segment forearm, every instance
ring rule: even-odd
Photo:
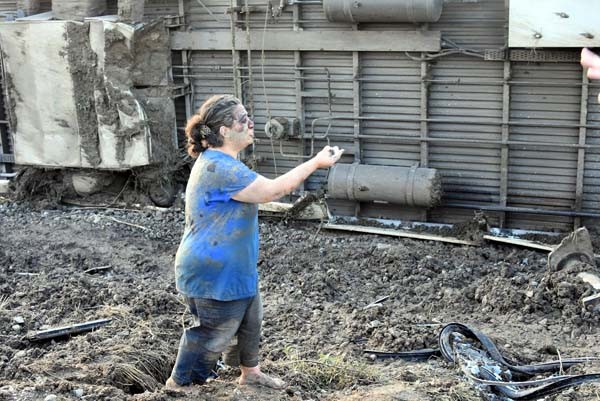
[[[336,147],[325,146],[315,157],[300,165],[281,176],[274,179],[268,179],[259,175],[256,180],[235,195],[233,199],[237,201],[249,203],[263,203],[272,201],[290,193],[319,168],[327,168],[332,166],[341,156],[344,151]]]
[[[298,166],[286,173],[272,180],[272,192],[270,195],[271,200],[277,199],[292,192],[297,187],[319,168],[316,159],[311,159]]]

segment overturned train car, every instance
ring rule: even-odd
[[[579,63],[580,48],[598,46],[600,33],[585,24],[600,6],[560,0],[523,2],[500,0],[357,1],[343,0],[151,0],[144,3],[142,26],[160,24],[168,33],[169,69],[166,82],[136,83],[134,69],[155,67],[154,56],[134,62],[127,79],[117,71],[119,89],[130,88],[133,113],[139,117],[123,116],[121,126],[143,120],[145,91],[163,100],[155,109],[175,108],[167,116],[174,121],[171,130],[162,115],[162,128],[140,123],[130,148],[116,145],[123,135],[103,123],[102,96],[95,92],[85,99],[94,102],[96,113],[92,146],[80,133],[75,147],[81,152],[71,152],[69,165],[84,169],[121,168],[160,163],[174,164],[179,156],[175,122],[179,128],[208,95],[230,92],[241,97],[255,120],[257,141],[244,155],[245,161],[267,176],[281,175],[328,142],[346,148],[340,169],[315,173],[299,191],[327,190],[329,208],[334,215],[443,223],[452,223],[470,218],[475,210],[484,210],[494,225],[508,228],[569,231],[575,226],[594,224],[600,216],[600,147],[598,83],[589,82]],[[89,50],[97,57],[96,72],[110,61],[110,26],[120,24],[134,32],[140,27],[133,21],[112,20],[107,16],[123,14],[128,2],[107,1],[103,15],[81,21],[89,27]],[[3,153],[12,153],[19,164],[19,140],[25,140],[18,121],[12,132],[13,144]],[[20,49],[6,50],[7,42],[2,39],[3,53],[8,59],[22,57]],[[15,94],[10,95],[14,82],[5,79],[12,111]],[[71,99],[72,116],[80,116],[75,95]],[[55,118],[54,127],[80,121]],[[54,132],[43,124],[34,128],[51,137]],[[100,79],[110,82],[110,68],[105,67]],[[92,37],[101,23],[104,41]],[[175,96],[155,88],[179,88]],[[65,69],[72,74],[67,51]],[[129,58],[149,53],[142,48]],[[44,164],[39,159],[22,164]],[[103,55],[93,49],[108,49]]]

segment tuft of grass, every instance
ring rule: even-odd
[[[121,354],[117,363],[113,364],[107,373],[109,382],[131,393],[140,393],[146,391],[155,391],[160,388],[170,375],[170,368],[172,355],[165,352],[148,351],[143,353],[134,350],[130,350]]]
[[[7,309],[7,307],[9,303],[9,295],[3,295],[1,296],[0,297],[0,311]]]
[[[277,367],[287,369],[286,376],[291,376],[296,383],[307,390],[314,390],[327,389],[340,390],[358,385],[367,385],[376,383],[380,381],[379,375],[375,369],[364,361],[338,355],[326,354],[320,354],[313,358],[309,358],[301,357],[297,350],[289,348],[283,351],[286,356],[283,360],[273,363]]]

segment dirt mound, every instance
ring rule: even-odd
[[[349,234],[319,229],[318,224],[260,220],[261,248],[259,267],[265,313],[262,353],[264,368],[292,384],[286,393],[235,385],[236,371],[222,371],[219,379],[189,396],[168,392],[161,387],[173,364],[182,327],[189,318],[174,288],[173,260],[183,229],[183,210],[153,209],[126,210],[58,207],[33,211],[27,204],[0,202],[3,237],[0,245],[0,398],[37,401],[53,394],[63,399],[114,400],[318,400],[441,400],[476,399],[476,392],[464,383],[452,368],[441,361],[414,363],[395,361],[373,362],[365,358],[363,349],[395,351],[437,347],[438,332],[445,323],[457,321],[474,326],[492,337],[507,356],[523,360],[541,361],[562,356],[598,356],[598,315],[582,309],[580,299],[590,293],[589,285],[577,278],[578,271],[596,272],[581,266],[550,273],[546,266],[546,253],[500,245],[462,246],[370,235]],[[111,323],[92,332],[48,342],[32,343],[25,338],[27,333],[109,317]],[[569,391],[579,400],[596,400],[597,385]]]

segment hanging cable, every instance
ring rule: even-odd
[[[268,23],[269,16],[272,6],[272,4],[268,1],[267,6],[263,30],[261,50],[261,72],[263,91],[265,102],[267,114],[267,121],[271,120],[271,114],[269,102],[267,93],[266,89],[265,74],[265,41]],[[270,142],[275,174],[276,176],[278,175],[274,144],[272,135],[270,138]]]
[[[237,62],[235,41],[236,37],[235,32],[236,28],[235,25],[235,21],[233,7],[234,5],[233,0],[230,0],[231,15],[230,17],[231,41],[232,55],[233,77],[233,86],[234,96],[238,98],[241,96],[238,89],[238,64]]]
[[[201,0],[196,0],[198,4],[204,8],[213,19],[218,22],[223,22],[227,20],[222,20],[217,17]],[[233,13],[233,8],[231,12]],[[230,6],[233,7],[233,5]]]

